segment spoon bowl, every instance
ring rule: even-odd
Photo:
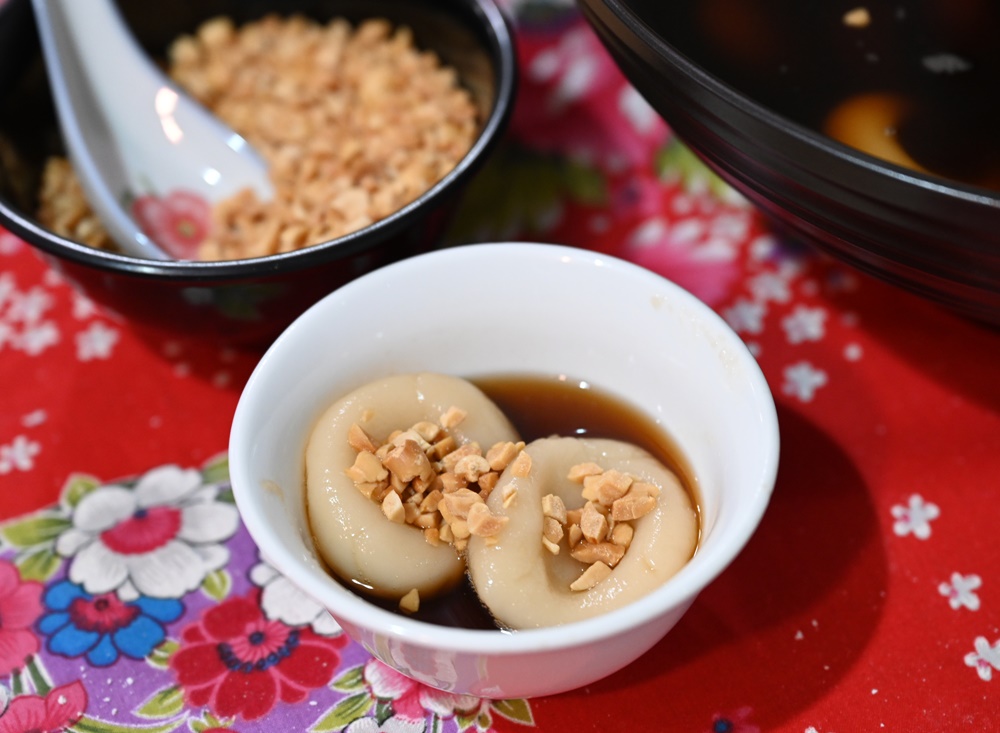
[[[179,237],[158,241],[145,213],[151,200],[169,198],[183,203],[184,226],[193,231],[202,231],[211,223],[211,205],[250,187],[260,198],[269,199],[273,193],[264,159],[242,138],[168,79],[137,44],[112,0],[33,0],[33,7],[55,105],[68,152],[88,200],[117,244],[128,255],[158,260],[195,258],[195,247],[181,247],[175,242]]]

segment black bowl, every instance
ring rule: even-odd
[[[744,93],[730,80],[707,70],[701,58],[680,52],[687,38],[668,36],[685,32],[680,25],[666,27],[649,19],[650,12],[659,12],[653,0],[579,0],[585,15],[625,75],[679,136],[695,152],[736,189],[794,235],[867,272],[939,302],[976,319],[1000,324],[1000,192],[958,183],[884,162],[836,141],[782,115]]]
[[[119,4],[135,35],[154,57],[163,57],[169,42],[206,19],[225,14],[240,23],[274,11],[284,15],[298,12],[317,19],[382,17],[411,26],[417,45],[433,50],[456,69],[481,111],[482,129],[470,152],[447,176],[405,208],[357,232],[298,251],[245,260],[218,262],[157,262],[94,249],[59,236],[41,227],[34,215],[38,180],[46,156],[63,150],[38,45],[30,0],[9,0],[0,7],[0,144],[6,142],[8,155],[0,155],[0,224],[35,246],[52,266],[94,299],[136,323],[143,331],[182,333],[240,345],[264,346],[311,304],[339,286],[376,267],[435,247],[467,183],[492,149],[509,121],[516,85],[516,57],[509,27],[491,0],[188,0],[165,3],[120,0]]]

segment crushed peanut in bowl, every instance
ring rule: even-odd
[[[434,52],[417,48],[411,29],[373,18],[354,25],[341,18],[322,24],[299,15],[286,18],[271,15],[238,27],[225,16],[204,22],[193,35],[178,37],[169,49],[168,72],[174,80],[246,139],[262,154],[269,164],[275,195],[271,201],[261,201],[250,191],[242,192],[200,215],[181,192],[148,192],[162,203],[150,216],[143,196],[133,203],[133,211],[146,232],[160,242],[160,231],[184,219],[184,231],[166,233],[179,243],[167,249],[180,259],[235,260],[287,252],[332,240],[367,227],[408,205],[446,176],[472,148],[481,124],[472,96],[461,86],[455,69],[443,64]],[[38,214],[41,223],[63,236],[100,248],[115,249],[112,241],[91,210],[71,168],[64,159],[51,159],[45,167]]]

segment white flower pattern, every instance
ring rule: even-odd
[[[914,494],[909,499],[907,505],[896,505],[892,507],[891,512],[896,521],[893,526],[893,530],[896,535],[901,537],[910,534],[921,540],[927,540],[931,535],[931,529],[930,522],[938,518],[940,514],[939,506],[931,502],[927,502],[918,494]]]
[[[732,306],[724,311],[722,315],[731,328],[737,332],[753,334],[760,334],[763,330],[763,321],[768,309],[765,305],[744,299],[739,299]]]
[[[813,366],[810,362],[802,361],[787,367],[784,371],[785,382],[782,387],[783,393],[796,397],[804,402],[811,402],[817,389],[825,385],[828,380],[826,372]]]
[[[973,611],[979,610],[980,605],[980,599],[974,591],[980,587],[982,583],[981,579],[978,575],[972,574],[965,576],[959,573],[955,572],[951,574],[950,582],[942,582],[938,588],[941,595],[947,598],[952,609],[957,610],[963,607]]]
[[[92,595],[115,591],[123,601],[133,600],[140,596],[159,598],[178,598],[200,586],[208,573],[226,566],[230,551],[220,543],[236,532],[239,520],[235,505],[217,501],[217,487],[203,485],[200,473],[194,469],[185,470],[175,466],[161,466],[143,475],[133,489],[118,485],[103,486],[86,495],[74,509],[71,527],[56,539],[56,552],[71,559],[68,576]]]
[[[76,335],[77,357],[80,361],[89,361],[97,359],[107,359],[111,356],[112,350],[119,337],[118,331],[98,322],[94,322],[85,330]]]
[[[422,733],[425,728],[425,722],[408,720],[397,716],[393,716],[387,719],[380,725],[374,717],[363,717],[354,721],[345,729],[345,733]]]
[[[792,298],[787,278],[780,273],[774,272],[762,272],[751,279],[748,283],[748,287],[757,301],[774,301],[780,303],[786,303]]]
[[[797,306],[791,314],[782,320],[782,327],[790,344],[797,344],[809,341],[818,341],[822,339],[825,333],[825,327],[826,311],[821,308],[811,308],[804,306]]]
[[[269,619],[281,621],[290,626],[301,626],[308,625],[318,634],[325,636],[335,636],[341,634],[343,630],[323,606],[302,591],[268,562],[263,560],[249,570],[250,581],[262,589],[261,606],[265,614]]]
[[[34,466],[34,457],[40,453],[41,447],[39,443],[31,440],[23,435],[16,435],[10,444],[0,445],[0,474],[6,474],[15,470],[30,471]]]
[[[974,651],[967,653],[964,658],[965,665],[975,669],[979,677],[984,681],[991,681],[994,670],[1000,671],[1000,640],[991,645],[986,637],[980,636],[974,640]]]

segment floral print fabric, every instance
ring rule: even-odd
[[[89,301],[15,236],[0,230],[0,377],[5,385],[0,413],[0,733],[67,730],[81,733],[263,731],[422,733],[589,730],[824,733],[864,730],[993,730],[1000,705],[1000,638],[995,499],[1000,437],[996,366],[1000,361],[1000,334],[875,281],[787,239],[695,158],[624,80],[571,1],[506,0],[518,34],[522,86],[510,133],[465,197],[449,242],[520,239],[560,242],[626,258],[680,283],[717,310],[757,358],[778,404],[783,449],[778,484],[761,526],[734,564],[700,595],[676,628],[653,650],[611,677],[583,690],[538,700],[488,700],[437,692],[388,670],[341,633],[334,619],[269,565],[242,527],[228,485],[224,450],[232,411],[258,355],[174,336],[140,337],[126,318]],[[150,210],[162,222],[190,231],[183,219]]]

